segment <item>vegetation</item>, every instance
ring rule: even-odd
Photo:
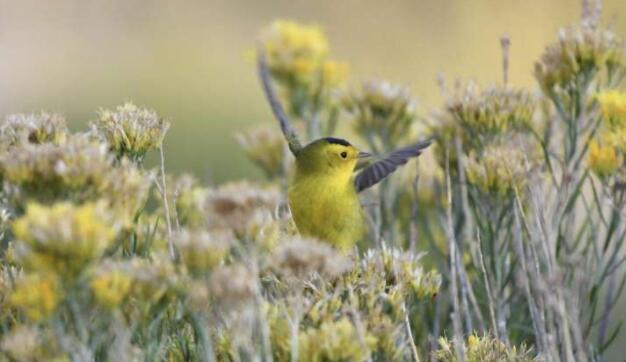
[[[63,116],[47,114],[11,115],[0,122],[0,232],[2,243],[0,283],[0,361],[72,360],[271,361],[558,361],[599,360],[621,330],[622,321],[612,312],[626,284],[624,245],[626,237],[626,92],[619,88],[626,73],[626,54],[623,41],[598,23],[599,12],[585,4],[581,23],[562,30],[536,64],[537,93],[507,84],[508,39],[503,38],[503,83],[485,86],[458,81],[453,88],[440,84],[448,101],[430,117],[421,117],[408,89],[379,80],[348,87],[348,65],[331,59],[328,42],[320,28],[278,20],[263,31],[258,45],[266,50],[268,65],[289,115],[311,140],[350,127],[354,137],[379,155],[427,135],[436,138],[436,147],[425,153],[433,157],[411,164],[370,192],[364,200],[372,232],[355,249],[343,254],[322,241],[299,237],[286,206],[285,187],[292,161],[278,128],[253,130],[237,137],[244,151],[268,177],[262,182],[240,181],[212,187],[201,186],[191,175],[167,175],[162,150],[169,124],[155,112],[128,103],[112,110],[100,110],[88,132],[68,132]],[[158,170],[147,169],[142,162],[147,152],[159,152],[162,161]]]

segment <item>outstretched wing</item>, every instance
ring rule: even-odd
[[[406,164],[409,159],[420,155],[422,151],[432,143],[431,139],[430,139],[405,147],[401,148],[390,153],[387,157],[372,164],[359,173],[355,178],[355,187],[358,193],[376,184],[393,172],[400,166]]]
[[[270,78],[269,71],[263,52],[259,50],[257,55],[258,61],[257,59],[258,74],[260,79],[267,99],[270,105],[274,115],[278,120],[280,124],[281,130],[287,140],[290,151],[295,155],[303,148],[295,132],[291,126],[290,122],[281,105],[272,86]]]

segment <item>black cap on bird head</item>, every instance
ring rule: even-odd
[[[345,146],[351,146],[351,144],[347,141],[343,139],[331,137],[326,137],[322,139],[330,144],[337,144]]]

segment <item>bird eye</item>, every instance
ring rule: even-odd
[[[347,156],[347,152],[343,151],[345,152],[341,152],[340,156],[345,159]]]

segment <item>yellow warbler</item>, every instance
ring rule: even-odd
[[[432,141],[427,140],[396,150],[383,159],[368,166],[355,176],[354,172],[359,159],[371,156],[366,152],[362,152],[345,140],[331,137],[318,139],[303,147],[291,126],[287,117],[272,88],[264,55],[260,52],[258,59],[259,75],[266,95],[275,116],[279,121],[281,129],[288,143],[289,148],[296,158],[296,169],[295,176],[289,188],[289,204],[295,224],[301,234],[315,237],[327,242],[342,250],[348,250],[363,236],[366,229],[364,216],[359,200],[358,193],[376,184],[413,157],[417,157]]]

